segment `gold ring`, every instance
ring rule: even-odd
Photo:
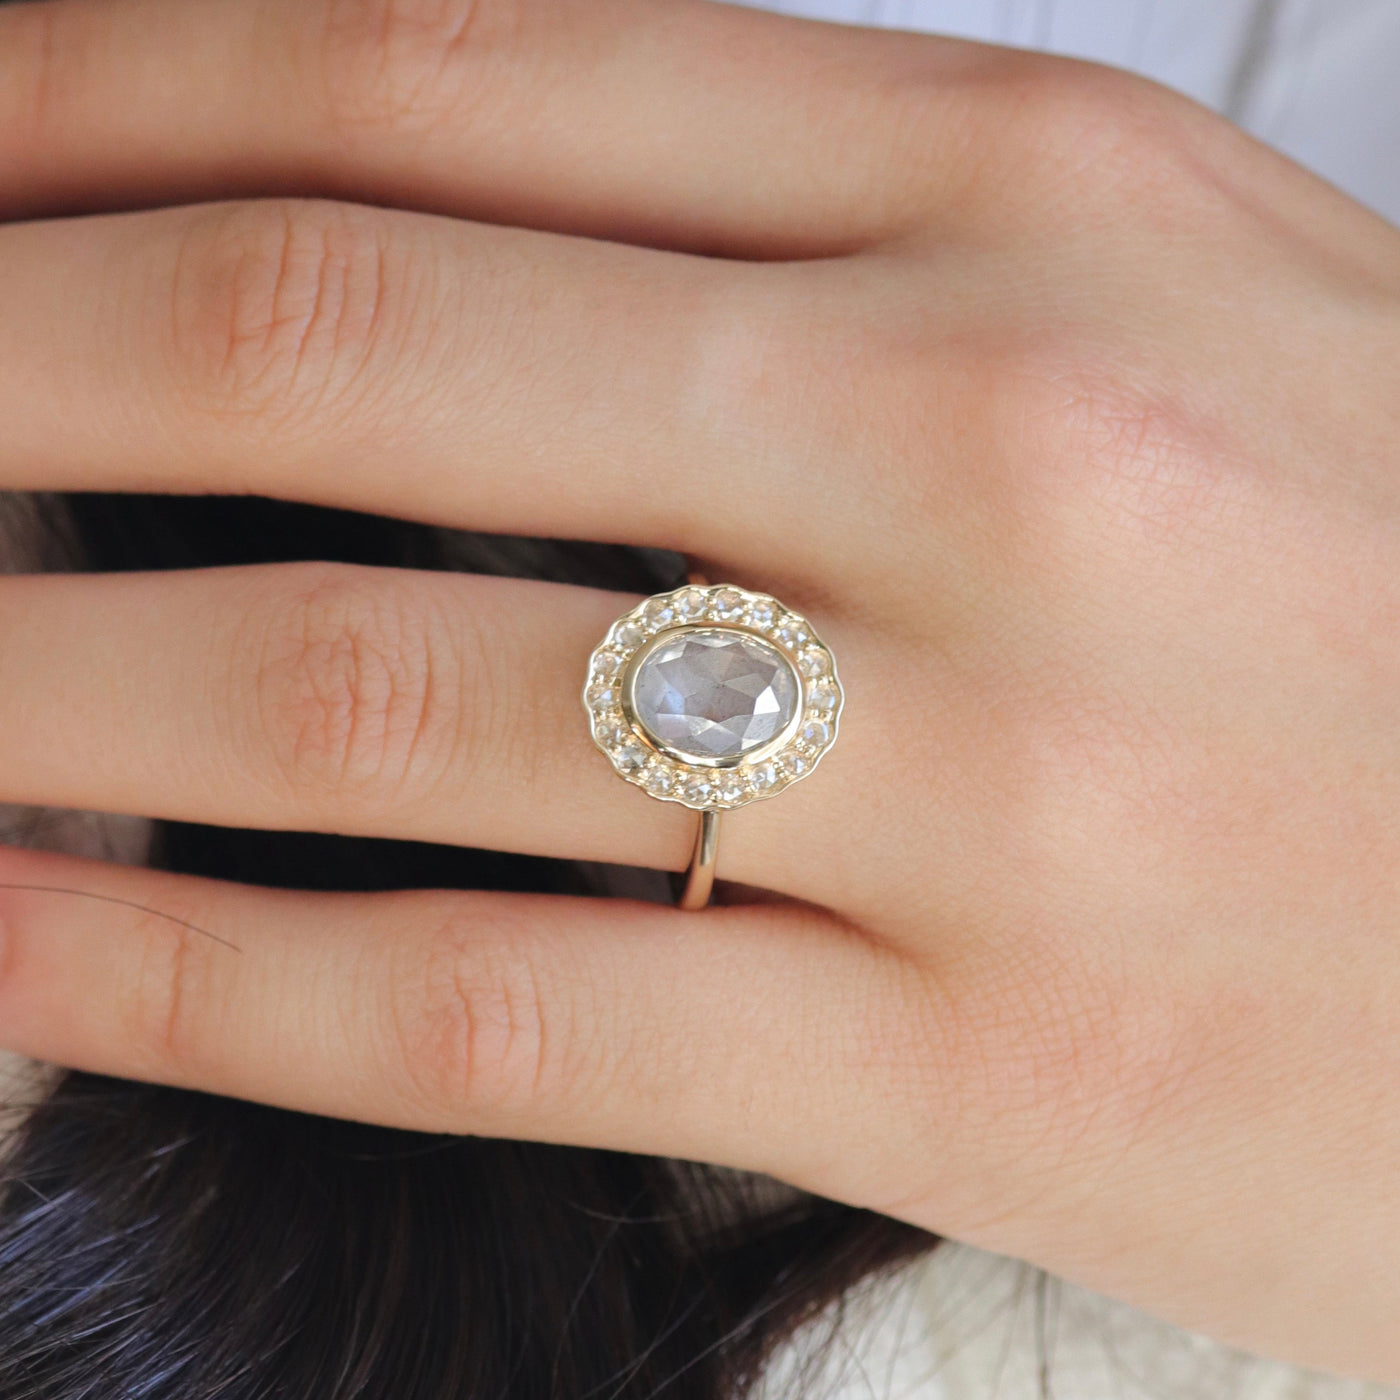
[[[655,798],[684,805],[700,814],[680,906],[696,910],[708,903],[717,859],[720,813],[775,795],[810,774],[835,741],[843,697],[833,656],[806,619],[769,596],[726,585],[691,584],[646,599],[615,622],[590,657],[583,695],[594,741],[620,776]]]

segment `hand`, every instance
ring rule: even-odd
[[[848,695],[841,742],[811,782],[727,818],[721,875],[790,898],[689,914],[621,902],[434,892],[368,897],[268,892],[8,851],[0,881],[77,886],[156,908],[236,943],[239,953],[159,916],[20,890],[1,891],[0,1039],[60,1063],[406,1126],[612,1146],[749,1167],[1033,1262],[1274,1357],[1400,1381],[1400,393],[1400,234],[1202,110],[1122,74],[970,45],[808,25],[680,0],[321,0],[290,7],[239,0],[49,0],[0,12],[0,189],[10,216],[147,209],[0,228],[0,482],[13,489],[258,492],[490,530],[666,545],[805,611],[838,655]],[[590,743],[576,697],[588,651],[630,599],[557,585],[316,565],[143,576],[0,580],[0,800],[448,842],[662,867],[683,865],[691,818],[616,780]]]

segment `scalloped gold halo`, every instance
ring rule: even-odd
[[[591,655],[582,697],[594,741],[619,775],[652,796],[700,811],[732,810],[777,794],[811,773],[835,742],[844,697],[833,656],[804,618],[768,595],[731,586],[691,584],[648,598],[617,620]],[[635,713],[631,688],[641,662],[670,638],[700,632],[730,632],[759,638],[786,663],[797,683],[798,700],[791,718],[772,739],[738,755],[703,759],[681,754],[654,736]]]

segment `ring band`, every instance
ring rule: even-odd
[[[704,908],[709,902],[715,878],[718,851],[720,812],[713,810],[700,811],[690,861],[676,900],[677,907],[683,910],[692,911]]]
[[[620,776],[656,799],[680,803],[700,814],[691,859],[678,904],[696,910],[708,902],[714,878],[721,813],[773,796],[810,774],[835,741],[843,699],[834,659],[806,619],[766,595],[729,586],[694,583],[648,598],[617,620],[590,657],[583,695],[594,741]]]

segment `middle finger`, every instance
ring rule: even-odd
[[[795,495],[814,498],[799,458],[744,422],[779,316],[763,269],[555,235],[345,205],[270,201],[0,228],[0,408],[0,486],[23,489],[263,494],[483,530],[669,547],[728,564],[760,557],[772,568],[810,558],[810,550],[772,526]]]

